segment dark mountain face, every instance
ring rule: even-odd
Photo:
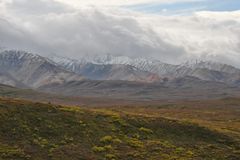
[[[17,80],[13,77],[7,73],[0,73],[0,84],[3,84],[13,86],[17,86],[21,88],[27,88],[27,86],[19,81]]]

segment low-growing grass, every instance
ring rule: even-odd
[[[240,157],[239,152],[240,143],[236,139],[217,131],[211,130],[193,123],[174,120],[159,117],[143,116],[119,113],[108,109],[90,109],[75,107],[36,103],[20,100],[4,99],[0,99],[0,159],[7,160],[27,160],[31,159],[42,160],[59,160],[63,159],[74,160],[158,160],[162,159],[169,160],[184,159],[182,160],[214,159],[223,160],[227,159],[236,160]]]

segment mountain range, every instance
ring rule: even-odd
[[[191,61],[178,65],[168,64],[158,60],[142,58],[133,59],[128,57],[107,55],[105,56],[97,56],[90,58],[73,59],[56,56],[45,57],[27,52],[15,50],[3,50],[0,54],[0,83],[20,88],[29,88],[44,92],[61,94],[69,96],[73,96],[118,97],[137,99],[150,99],[201,98],[236,96],[240,94],[240,69],[229,65],[210,61]]]
[[[154,82],[168,78],[168,79],[172,79],[189,76],[197,78],[202,80],[209,81],[222,82],[228,84],[235,85],[239,85],[240,81],[240,69],[229,65],[211,61],[201,61],[203,60],[188,61],[182,64],[176,65],[164,63],[158,60],[142,58],[138,58],[132,59],[128,57],[120,56],[116,57],[109,55],[103,56],[95,56],[92,58],[84,58],[77,60],[62,57],[54,56],[50,58],[59,65],[68,70],[73,72],[87,77],[91,79],[100,80],[113,80],[144,81],[144,77],[140,75],[145,75],[145,82]],[[119,73],[123,73],[118,76],[113,75]],[[134,78],[128,75],[135,75],[135,78]]]

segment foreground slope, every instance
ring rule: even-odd
[[[239,156],[239,148],[240,144],[233,138],[227,136],[219,132],[213,131],[195,124],[157,117],[135,115],[121,114],[110,110],[100,109],[82,109],[78,107],[67,107],[48,104],[35,103],[10,99],[0,99],[0,159],[32,159],[45,160],[49,159],[90,160],[114,159],[125,160],[138,160],[153,159],[151,160],[168,159],[206,159],[228,159],[237,160]]]

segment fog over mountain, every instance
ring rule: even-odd
[[[89,55],[104,55],[109,54],[117,56],[126,56],[134,58],[141,57],[151,57],[167,63],[178,64],[190,59],[204,59],[217,61],[239,67],[240,51],[240,11],[219,12],[215,11],[197,11],[183,15],[168,15],[147,13],[133,10],[123,6],[154,2],[146,0],[137,1],[117,1],[111,2],[103,1],[99,2],[91,1],[87,2],[83,1],[47,0],[1,0],[0,5],[0,46],[6,47],[12,49],[19,49],[41,54],[42,56],[54,54],[61,56],[77,59]],[[155,2],[162,3],[168,2],[160,0]],[[167,1],[173,3],[177,1]]]

